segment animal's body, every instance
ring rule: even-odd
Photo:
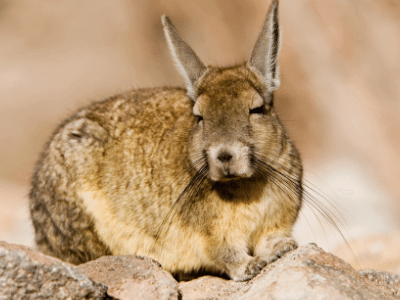
[[[36,233],[36,244],[43,252],[77,264],[106,255],[132,254],[149,256],[160,262],[165,269],[177,275],[202,269],[226,274],[235,280],[251,279],[267,264],[298,245],[290,235],[301,206],[301,185],[302,169],[300,157],[276,115],[273,105],[273,91],[279,86],[279,74],[276,64],[279,47],[279,31],[277,15],[277,1],[273,1],[262,31],[249,61],[241,65],[227,68],[205,67],[191,49],[182,41],[169,19],[164,17],[164,27],[171,50],[186,80],[187,89],[168,87],[134,90],[91,105],[81,110],[60,125],[42,153],[33,176],[30,198],[32,218]]]

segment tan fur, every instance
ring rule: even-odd
[[[225,273],[235,280],[246,280],[255,276],[264,266],[297,246],[290,234],[301,206],[301,185],[302,169],[299,155],[276,115],[273,105],[273,89],[277,87],[279,79],[276,63],[279,47],[279,33],[277,21],[277,0],[273,2],[249,63],[227,68],[205,67],[191,49],[179,36],[169,19],[164,17],[163,22],[170,48],[185,78],[189,94],[184,89],[168,87],[136,90],[96,103],[79,111],[59,126],[39,159],[33,178],[30,196],[32,218],[36,233],[36,243],[43,252],[77,264],[105,255],[117,255],[132,254],[149,256],[159,261],[166,270],[178,275],[200,270]],[[267,55],[264,60],[269,66],[262,65],[263,58],[258,55]],[[271,166],[275,173],[268,173]],[[276,184],[285,180],[285,184]]]

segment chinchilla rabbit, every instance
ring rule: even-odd
[[[182,40],[168,17],[163,16],[162,21],[167,41],[173,57],[186,82],[186,88],[164,87],[134,90],[93,104],[77,112],[58,127],[42,153],[35,169],[30,196],[31,215],[36,234],[36,244],[41,251],[75,264],[79,264],[106,255],[121,255],[130,254],[148,256],[160,262],[164,269],[178,276],[201,270],[226,274],[235,281],[248,280],[258,274],[263,267],[298,246],[292,236],[292,228],[298,216],[302,201],[302,166],[299,154],[278,118],[273,105],[273,94],[280,84],[277,61],[280,45],[280,34],[278,18],[278,0],[273,0],[248,62],[232,67],[205,66],[191,48]]]

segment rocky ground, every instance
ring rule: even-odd
[[[128,0],[69,0],[47,1],[16,0],[12,1],[0,1],[0,58],[0,240],[31,246],[33,234],[29,225],[27,197],[31,175],[40,152],[56,126],[76,110],[90,103],[130,89],[166,85],[184,85],[183,80],[175,68],[163,35],[160,18],[163,13],[170,16],[182,36],[196,52],[205,64],[228,65],[244,61],[249,57],[271,0],[207,0],[136,1]],[[396,0],[298,0],[294,1],[281,1],[279,10],[282,32],[282,49],[279,61],[282,83],[275,96],[277,112],[302,155],[305,171],[305,179],[335,203],[329,208],[335,215],[338,208],[353,235],[357,237],[367,233],[400,230],[400,159],[400,55],[400,2]],[[313,218],[310,211],[296,238],[301,244],[312,241],[329,251],[328,243],[324,243],[325,235],[329,241],[334,240],[319,223],[328,223],[323,217]],[[322,197],[316,195],[318,201],[323,201]]]
[[[141,299],[181,299],[185,300],[198,299],[275,299],[327,299],[331,300],[340,299],[400,299],[400,276],[386,272],[370,270],[355,271],[349,264],[330,253],[325,252],[315,244],[305,245],[287,254],[282,258],[264,268],[259,275],[247,282],[235,282],[217,277],[205,276],[186,282],[178,282],[155,261],[149,258],[134,256],[108,256],[77,266],[72,265],[42,254],[25,246],[10,244],[0,241],[0,299],[118,299],[122,300]]]

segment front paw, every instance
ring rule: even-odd
[[[275,261],[283,256],[284,254],[297,248],[298,246],[297,242],[292,238],[290,237],[286,237],[288,238],[280,238],[275,240],[271,243],[271,247],[267,247],[270,248],[270,249],[267,254],[261,256],[263,260],[264,260],[269,264]]]
[[[237,281],[244,281],[249,280],[256,276],[267,264],[267,262],[259,257],[254,257],[245,265],[235,272],[232,272],[230,276],[232,280]]]

